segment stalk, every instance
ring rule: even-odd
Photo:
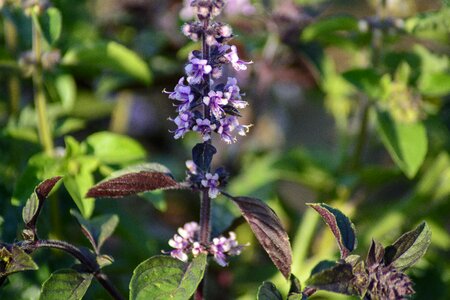
[[[20,81],[18,76],[14,71],[10,77],[9,76],[8,82],[8,86],[10,101],[10,111],[12,116],[17,116],[19,112],[20,108]],[[14,55],[17,51],[17,29],[15,25],[9,16],[4,16],[4,29],[5,41],[6,47],[11,55]]]
[[[35,67],[33,74],[34,98],[38,122],[38,129],[40,142],[46,154],[52,155],[53,153],[54,146],[47,113],[47,102],[43,82],[43,75],[41,63],[42,49],[42,37],[36,13],[32,11],[32,46],[35,59],[36,60]]]

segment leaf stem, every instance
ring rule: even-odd
[[[360,128],[357,140],[356,145],[355,151],[353,157],[353,163],[351,164],[354,169],[357,169],[360,165],[362,158],[364,150],[364,147],[367,139],[367,135],[369,119],[370,103],[366,103],[363,108],[362,113]]]
[[[32,46],[35,59],[35,69],[33,73],[34,98],[38,122],[38,129],[40,141],[45,153],[52,156],[54,147],[50,126],[48,120],[46,99],[43,82],[43,75],[41,62],[42,50],[42,35],[39,26],[38,17],[34,11],[32,14]]]

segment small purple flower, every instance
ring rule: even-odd
[[[253,61],[247,62],[246,62],[242,60],[238,57],[237,50],[236,46],[232,45],[230,48],[231,51],[225,54],[224,57],[232,64],[233,68],[237,71],[246,70],[247,68],[246,64],[251,64],[252,62]]]
[[[169,94],[169,98],[174,100],[181,101],[178,105],[178,111],[182,112],[188,110],[192,101],[194,100],[194,96],[191,92],[191,87],[187,85],[184,85],[184,77],[179,80],[179,81],[177,85],[175,86],[175,90]]]
[[[230,117],[227,117],[220,120],[220,125],[217,131],[217,132],[221,137],[222,140],[228,144],[232,144],[232,143],[236,142],[236,138],[233,136],[232,132],[234,128],[232,122],[229,121],[233,120],[235,120]]]
[[[200,254],[203,253],[207,253],[207,252],[202,245],[198,242],[194,242],[192,245],[192,249],[191,251],[194,257],[196,257]]]
[[[228,104],[228,100],[224,97],[223,92],[219,91],[210,91],[207,96],[206,96],[202,99],[204,104],[209,106],[210,109],[212,114],[218,119],[223,115],[224,115],[224,111],[222,107],[224,105]]]
[[[211,139],[211,132],[216,129],[216,125],[215,124],[211,124],[211,121],[208,119],[202,119],[198,118],[197,120],[196,118],[196,125],[193,126],[193,130],[202,134],[203,141],[207,141]]]
[[[212,70],[212,66],[208,65],[208,61],[203,59],[199,59],[195,57],[191,58],[190,62],[185,68],[185,70],[188,76],[187,79],[188,83],[193,84],[197,84],[201,82],[202,82],[204,74],[209,74]]]
[[[206,173],[204,178],[201,182],[202,186],[209,189],[208,192],[209,197],[212,198],[216,198],[218,195],[220,191],[219,192],[218,186],[220,185],[219,178],[219,174],[215,173],[214,175],[210,173]]]
[[[177,128],[174,133],[175,133],[174,138],[176,139],[180,139],[178,138],[182,137],[189,131],[192,124],[192,118],[193,116],[191,112],[187,111],[188,112],[182,112],[174,119],[169,119],[172,120],[177,126]]]
[[[234,108],[239,109],[245,108],[248,104],[248,102],[243,100],[242,99],[239,86],[237,84],[237,79],[233,77],[228,77],[227,83],[224,88],[224,96],[228,99],[228,103],[234,107]]]
[[[189,244],[187,240],[180,236],[176,234],[175,234],[173,238],[168,241],[169,245],[176,250],[172,250],[170,253],[171,256],[185,262],[186,261],[188,260],[188,257],[185,251],[187,247]]]
[[[211,254],[213,254],[215,260],[219,265],[223,267],[228,265],[227,261],[226,260],[226,254],[230,249],[228,241],[229,240],[224,237],[223,236],[218,238],[214,238],[212,242],[213,242],[210,248]]]

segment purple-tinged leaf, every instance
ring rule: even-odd
[[[157,164],[144,164],[122,170],[114,173],[109,177],[96,185],[89,190],[86,196],[89,197],[112,197],[110,198],[122,197],[155,190],[162,190],[182,188],[182,185],[175,181],[167,168]]]
[[[283,300],[282,296],[273,283],[265,281],[260,287],[259,287],[257,296],[257,300]]]
[[[393,244],[385,248],[384,261],[386,266],[392,264],[399,270],[405,270],[417,262],[426,252],[431,242],[431,231],[425,221],[415,229],[404,234]]]
[[[310,277],[317,273],[319,273],[324,270],[329,269],[333,267],[337,264],[335,261],[327,260],[322,260],[314,266],[314,267],[311,271]]]
[[[104,215],[96,217],[90,220],[84,219],[80,214],[73,210],[69,212],[76,218],[78,222],[81,227],[83,233],[87,238],[90,242],[94,249],[98,255],[102,246],[107,239],[111,236],[118,224],[119,220],[118,215]]]
[[[385,250],[383,246],[378,242],[374,240],[372,240],[371,246],[368,253],[366,260],[366,263],[368,267],[372,266],[381,262],[384,256],[385,252]]]
[[[351,265],[346,263],[339,263],[332,267],[321,271],[311,276],[307,281],[307,286],[311,288],[315,288],[319,290],[323,290],[345,294],[350,295],[358,295],[359,292],[353,287],[353,282],[354,277]]]
[[[249,224],[254,234],[277,268],[278,268],[285,278],[289,278],[292,261],[292,256],[291,247],[288,236],[282,225],[280,220],[273,210],[263,202],[258,199],[247,197],[230,197],[239,207],[244,217]]]
[[[46,180],[41,183],[37,186],[35,190],[26,203],[22,211],[22,217],[26,228],[32,230],[33,233],[36,225],[37,219],[42,209],[45,200],[54,187],[59,181],[63,177],[58,176]],[[31,234],[34,235],[34,233]]]
[[[342,212],[326,204],[322,203],[310,203],[306,205],[308,205],[314,209],[320,214],[322,218],[330,228],[336,239],[341,253],[341,258],[345,258],[356,248],[357,242],[354,225],[351,222],[349,218],[345,216]]]
[[[203,142],[205,143],[200,143],[195,145],[192,151],[192,154],[193,160],[197,167],[198,167],[205,172],[209,171],[210,166],[214,155],[217,151],[215,147],[210,144],[211,143]]]

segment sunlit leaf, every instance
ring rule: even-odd
[[[143,262],[134,270],[130,285],[130,300],[142,300],[146,299],[163,300],[169,299],[180,300],[188,300],[194,293],[203,277],[207,262],[206,255],[201,255],[193,259],[190,263],[182,262],[169,256],[155,256]]]
[[[60,12],[56,7],[51,7],[46,9],[40,18],[40,23],[43,35],[49,44],[52,45],[56,43],[59,38],[61,34],[62,28],[62,17]]]
[[[93,275],[89,273],[80,273],[74,270],[66,269],[68,270],[60,270],[53,273],[47,281],[45,281],[42,287],[41,294],[39,299],[44,300],[81,300],[85,294],[91,283]]]
[[[407,269],[418,261],[426,252],[431,242],[431,231],[426,223],[424,222],[415,229],[402,235],[399,239],[385,249],[384,260],[386,265],[393,264],[397,269],[402,270]]]
[[[378,124],[378,130],[382,141],[394,161],[397,165],[409,178],[413,178],[416,174],[423,162],[427,153],[428,143],[425,126],[421,122],[413,123],[401,123],[393,119],[386,113],[378,112],[377,116]]]
[[[143,160],[147,156],[145,149],[136,141],[129,137],[111,132],[99,132],[91,135],[87,138],[88,152],[90,152],[102,162],[108,164],[120,164],[122,165],[136,163]]]
[[[151,83],[152,76],[147,64],[143,59],[139,57],[136,53],[122,45],[112,41],[110,42],[100,42],[87,45],[83,45],[70,49],[62,59],[62,64],[69,66],[80,66],[84,68],[98,69],[99,68],[108,68],[113,70],[130,76],[141,81],[146,84]]]

